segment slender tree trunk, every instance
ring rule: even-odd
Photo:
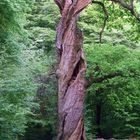
[[[60,60],[59,61],[59,68],[57,69],[58,83],[58,102],[59,124],[59,130],[57,140],[85,140],[85,136],[83,118],[83,108],[85,85],[85,77],[86,65],[83,51],[82,47],[83,43],[83,35],[80,29],[79,30],[76,24],[77,24],[78,15],[90,2],[90,0],[55,0],[56,4],[58,5],[60,10],[61,16],[60,22],[57,28],[57,31],[56,46],[58,50]]]
[[[102,133],[101,128],[100,124],[101,126],[101,103],[97,103],[96,108],[96,118],[97,132],[97,138],[102,138]]]

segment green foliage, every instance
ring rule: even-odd
[[[54,51],[55,40],[56,32],[55,33],[56,28],[59,18],[59,12],[57,7],[54,2],[54,1],[50,0],[52,1],[44,0],[46,1],[36,1],[34,4],[30,13],[28,13],[27,18],[28,19],[27,28],[30,32],[30,37],[32,41],[32,48],[35,49],[40,49],[44,50],[47,54],[50,52]]]
[[[0,41],[0,67],[5,67],[3,66],[8,64],[6,63],[12,64],[16,62],[14,61],[19,61],[18,57],[21,50],[24,44],[26,44],[22,42],[25,41],[26,38],[25,33],[26,33],[23,27],[25,23],[25,12],[27,9],[28,0],[27,2],[24,0],[1,0],[0,3]]]
[[[19,71],[18,69],[18,72],[17,72],[10,77],[8,77],[0,81],[0,124],[1,124],[0,129],[0,137],[1,139],[14,140],[20,135],[24,133],[26,126],[27,121],[28,123],[28,115],[33,114],[31,113],[31,109],[34,105],[33,100],[33,93],[36,88],[35,87],[32,83],[32,86],[28,76],[27,73],[23,73],[23,71]],[[21,74],[21,73],[26,74],[26,76]],[[15,78],[16,76],[16,80]]]
[[[32,83],[31,82],[32,78],[26,70],[24,69],[22,60],[21,53],[25,47],[25,42],[24,42],[26,38],[25,33],[25,29],[24,31],[23,26],[25,22],[25,12],[27,9],[27,5],[26,1],[22,0],[1,0],[0,3],[0,58],[0,125],[0,139],[2,140],[6,139],[7,140],[14,140],[18,139],[18,136],[24,133],[28,119],[28,115],[31,114],[31,109],[33,105],[33,94],[36,89],[36,85]]]
[[[42,75],[38,77],[38,81],[39,83],[36,96],[34,102],[39,104],[39,108],[33,107],[34,116],[31,116],[28,121],[28,127],[26,130],[25,136],[24,137],[25,139],[28,138],[35,140],[42,139],[42,140],[49,139],[55,140],[56,133],[57,127],[57,90],[56,86],[57,87],[56,77],[54,76],[46,77],[46,75]],[[35,130],[35,134],[34,132]]]
[[[57,94],[57,84],[56,77],[53,75],[49,76],[49,73],[54,72],[55,68],[56,59],[56,55],[54,50],[55,42],[54,44],[55,38],[55,31],[56,23],[58,20],[59,16],[55,16],[53,15],[58,15],[58,10],[55,5],[54,2],[51,2],[46,0],[44,1],[36,1],[33,6],[32,4],[32,8],[31,12],[28,12],[27,17],[27,21],[26,28],[30,33],[30,43],[27,49],[23,51],[23,56],[26,56],[24,63],[25,66],[27,71],[31,73],[31,75],[34,75],[35,82],[38,84],[36,93],[34,95],[34,102],[39,104],[39,106],[33,108],[33,110],[34,116],[30,116],[28,120],[27,128],[24,137],[23,135],[23,139],[27,139],[29,138],[35,140],[42,139],[52,139],[55,137],[57,128]],[[40,129],[37,128],[39,127]]]
[[[140,46],[140,34],[139,36],[140,29],[140,25],[138,21],[128,12],[120,7],[119,5],[111,3],[110,1],[103,1],[101,0],[101,2],[103,2],[108,12],[108,18],[106,26],[102,36],[102,43],[107,43],[111,44],[112,43],[113,45],[122,44],[127,46],[131,48],[135,48]],[[95,43],[99,43],[99,34],[103,26],[104,22],[104,18],[105,16],[102,7],[98,5],[93,3],[93,4],[89,6],[82,12],[79,23],[80,28],[84,31],[84,43],[87,44],[91,43],[91,44]],[[135,4],[138,5],[139,5],[139,3]]]
[[[94,80],[87,90],[87,97],[86,102],[87,104],[86,109],[87,109],[86,113],[88,125],[90,124],[88,132],[93,132],[94,137],[100,127],[102,133],[102,137],[106,138],[113,137],[121,139],[124,138],[136,137],[140,138],[140,129],[139,125],[140,119],[140,105],[139,107],[140,101],[140,89],[139,85],[140,81],[140,54],[139,50],[134,50],[128,49],[123,46],[99,45],[92,46],[86,46],[87,61],[88,65],[87,78],[89,80],[93,78]],[[97,125],[96,119],[97,109],[97,105],[101,107],[101,125]]]

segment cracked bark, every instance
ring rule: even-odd
[[[57,140],[85,140],[85,135],[83,119],[83,105],[84,101],[85,81],[85,77],[86,65],[83,51],[82,47],[83,43],[83,35],[81,30],[77,28],[77,23],[78,15],[90,2],[90,0],[57,0],[55,1],[59,8],[60,9],[61,17],[60,21],[57,28],[56,44],[57,50],[58,48],[59,60],[59,66],[56,73],[57,73],[58,79],[58,103],[59,125],[59,130]]]

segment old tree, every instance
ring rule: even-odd
[[[60,59],[59,69],[57,70],[59,90],[58,101],[59,123],[60,121],[59,128],[59,133],[58,140],[80,140],[85,139],[84,131],[83,114],[84,90],[85,82],[84,76],[85,76],[86,65],[84,57],[84,55],[82,47],[83,41],[82,32],[78,28],[76,24],[79,12],[90,3],[90,0],[81,0],[75,1],[68,0],[64,1],[56,1],[60,9],[60,10],[62,17],[58,26],[57,31],[57,40],[56,45],[59,51],[59,55]]]
[[[57,28],[56,46],[58,50],[59,60],[59,66],[56,73],[58,78],[58,102],[59,124],[59,130],[57,139],[60,140],[86,140],[85,136],[83,116],[83,105],[84,101],[85,83],[86,61],[85,63],[84,53],[82,48],[83,42],[83,36],[82,32],[77,26],[77,21],[79,14],[87,5],[91,3],[91,0],[55,0],[55,1],[59,8],[60,9],[61,17],[60,21]],[[139,20],[139,18],[136,13],[134,9],[134,1],[130,0],[130,3],[126,3],[125,1],[121,0],[110,0],[113,2],[117,3],[121,6],[126,9]],[[103,9],[105,16],[106,14],[105,21],[106,22],[108,15],[107,11],[105,7],[104,3],[97,1],[92,1],[92,3],[97,4],[99,4]],[[101,31],[101,35],[103,33],[104,27]]]

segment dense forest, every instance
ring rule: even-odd
[[[140,0],[54,0],[0,0],[0,140],[82,140],[105,139],[130,139],[136,140],[140,139]]]

